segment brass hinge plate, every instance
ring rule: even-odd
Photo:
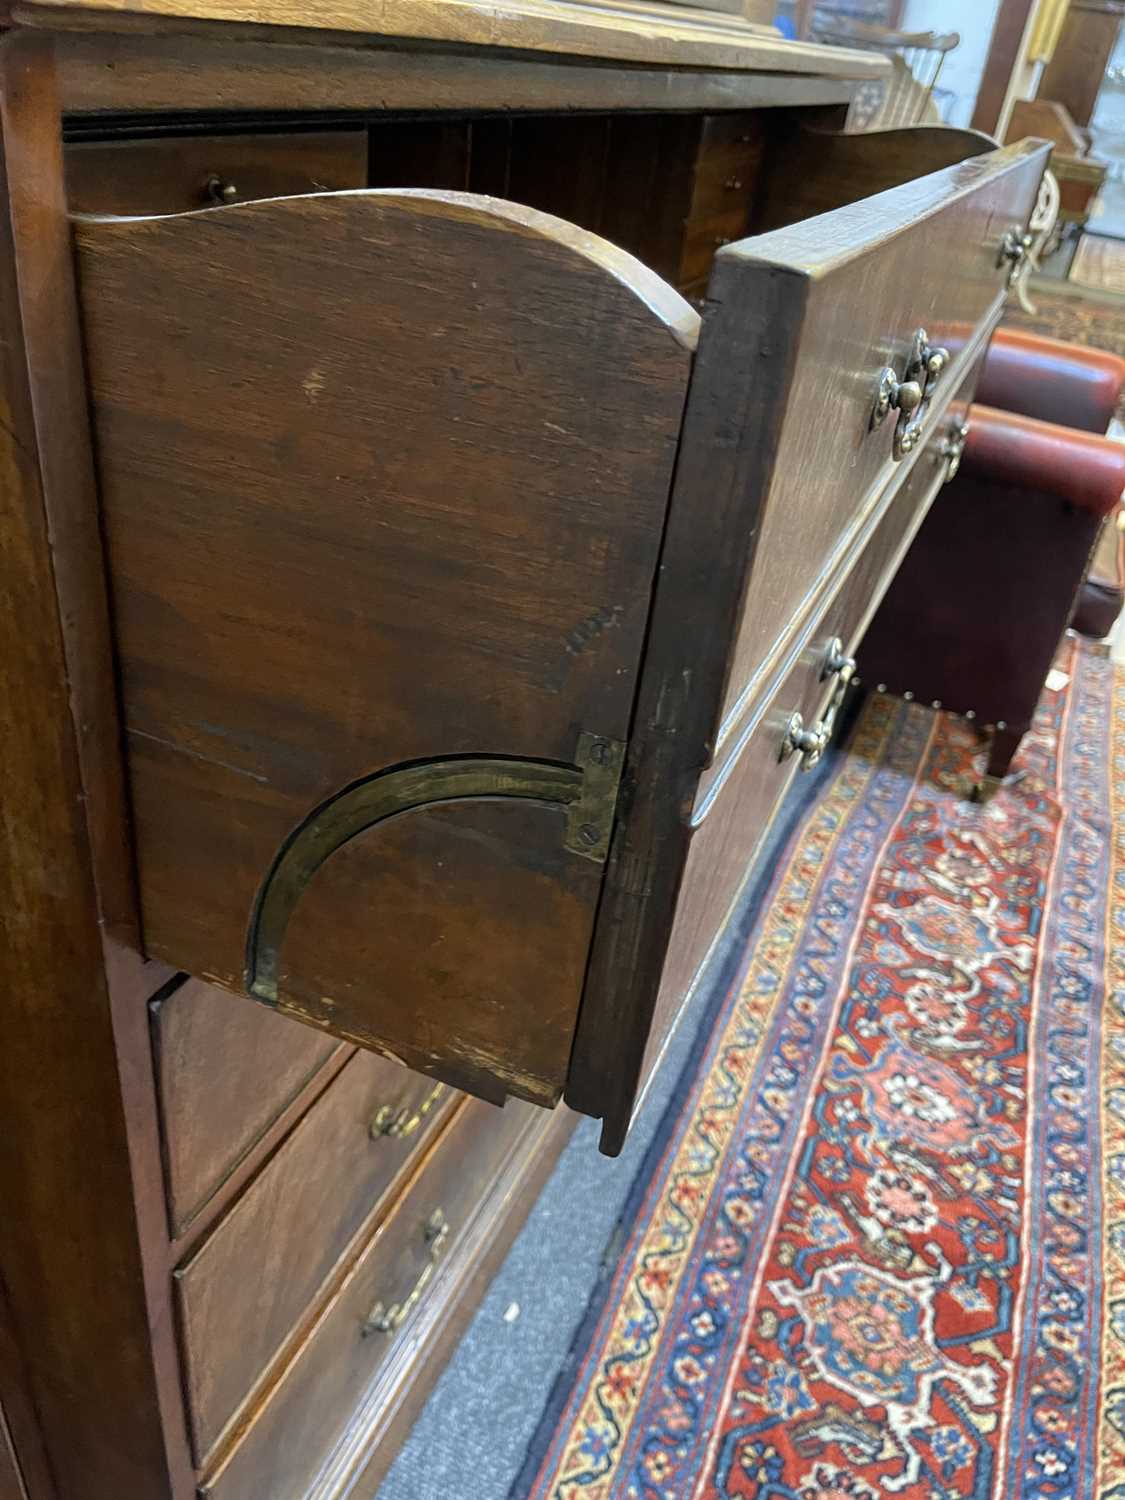
[[[624,743],[586,731],[581,730],[574,762],[583,773],[579,796],[568,805],[566,834],[564,844],[568,850],[600,863],[604,862],[608,856],[626,748]]]

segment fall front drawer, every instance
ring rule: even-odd
[[[912,438],[943,405],[1005,293],[1007,245],[1033,205],[1045,151],[1030,145],[997,150],[808,222],[728,247],[715,259],[704,324],[652,270],[583,229],[509,202],[441,191],[382,191],[272,200],[159,219],[77,219],[75,233],[146,951],[484,1098],[568,1103],[605,1121],[604,1148],[619,1148],[640,1082],[700,789],[742,742],[848,572],[874,510],[917,456]],[[774,801],[765,767],[738,836],[748,859]],[[883,367],[884,422],[873,421]]]
[[[354,1236],[377,1209],[411,1155],[420,1148],[454,1100],[450,1090],[381,1059],[360,1053],[352,1058],[271,1159],[175,1275],[196,1461],[202,1462],[295,1325],[307,1312]]]
[[[548,1117],[515,1100],[501,1111],[477,1101],[463,1101],[444,1132],[420,1158],[410,1185],[338,1287],[246,1429],[216,1462],[199,1487],[205,1500],[298,1500],[306,1492],[350,1415],[400,1340],[409,1337],[412,1320],[444,1271],[450,1271],[473,1227],[473,1209],[486,1185],[504,1174],[506,1165],[530,1134],[543,1132]]]

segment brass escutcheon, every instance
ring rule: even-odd
[[[949,365],[950,355],[944,347],[931,344],[926,329],[918,328],[913,335],[904,373],[900,380],[893,366],[886,366],[879,372],[870,423],[872,429],[879,427],[893,408],[899,413],[893,438],[892,453],[895,460],[900,460],[916,448],[921,439],[924,418],[938,381]]]

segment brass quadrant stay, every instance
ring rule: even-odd
[[[343,845],[383,820],[433,803],[475,798],[519,798],[568,806],[565,848],[602,863],[607,856],[625,747],[622,743],[582,731],[574,764],[512,758],[475,756],[442,759],[389,768],[348,786],[322,803],[282,845],[259,890],[248,932],[245,981],[248,993],[268,1003],[277,1004],[280,954],[290,916],[305,888],[322,864]]]

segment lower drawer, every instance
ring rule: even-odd
[[[240,1438],[200,1486],[200,1495],[211,1500],[293,1500],[304,1495],[380,1368],[402,1338],[409,1338],[413,1312],[440,1283],[442,1266],[453,1259],[486,1191],[531,1135],[540,1136],[548,1119],[538,1108],[513,1100],[502,1110],[475,1100],[464,1100],[454,1118],[421,1161],[409,1187],[334,1294],[287,1369]]]
[[[192,1433],[197,1462],[204,1461],[254,1385],[329,1278],[345,1250],[403,1173],[403,1168],[456,1097],[451,1090],[374,1055],[355,1055],[205,1240],[174,1275],[183,1346]]]
[[[741,745],[716,774],[702,782],[688,858],[663,973],[643,1076],[648,1076],[698,974],[736,904],[775,809],[803,759],[798,752],[781,759],[780,751],[793,715],[800,714],[803,728],[817,725],[835,691],[834,681],[824,671],[832,640],[840,640],[847,652],[855,653],[862,673],[862,634],[950,466],[945,449],[964,421],[984,351],[971,365],[933,430],[930,440],[888,504],[836,594],[766,704],[741,734]]]
[[[246,998],[235,996],[192,978],[150,1002],[150,1027],[159,1100],[170,1231],[174,1237],[182,1232],[331,1055],[343,1045]]]

